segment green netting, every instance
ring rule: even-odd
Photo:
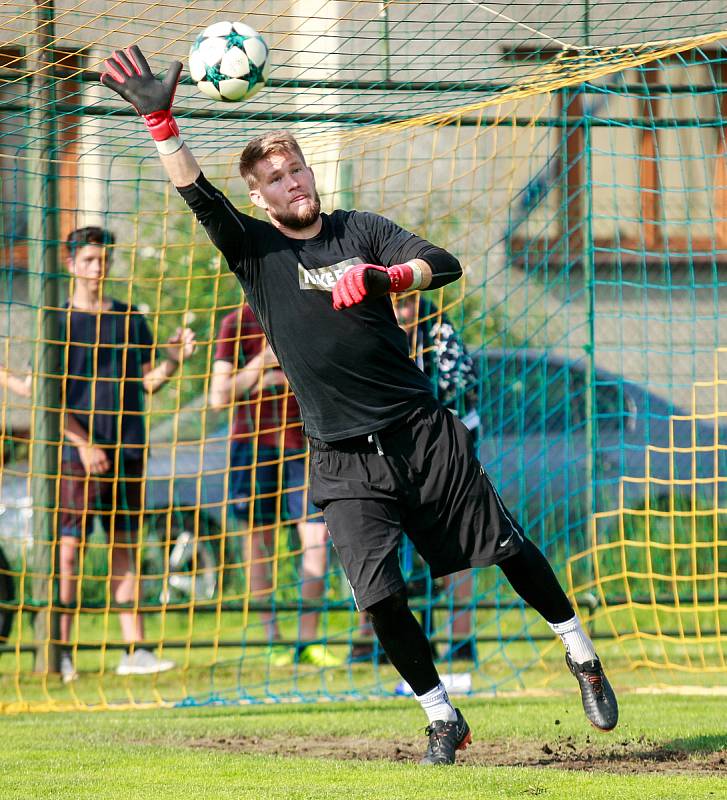
[[[268,86],[243,106],[210,102],[185,77],[174,106],[184,137],[209,176],[244,212],[253,213],[235,165],[243,143],[253,135],[285,126],[299,138],[315,171],[324,206],[375,210],[454,252],[465,268],[463,281],[431,295],[406,329],[435,332],[413,356],[430,356],[432,382],[439,387],[438,331],[448,321],[475,361],[478,378],[457,388],[460,412],[474,403],[481,417],[480,456],[506,501],[548,556],[590,623],[612,670],[638,670],[644,683],[723,672],[727,584],[724,489],[725,403],[720,311],[727,258],[727,160],[724,131],[727,14],[719,2],[503,3],[258,3],[243,19],[264,35],[274,63]],[[214,21],[239,18],[239,6],[224,1],[193,9],[167,3],[44,3],[0,8],[0,156],[2,255],[0,290],[0,361],[21,384],[31,374],[31,397],[5,391],[0,408],[3,447],[0,491],[0,572],[0,702],[5,710],[222,701],[302,700],[393,692],[397,682],[354,607],[335,555],[327,551],[320,593],[305,583],[300,521],[285,514],[285,492],[276,494],[277,516],[265,549],[255,549],[255,508],[268,493],[254,478],[262,465],[283,471],[292,458],[262,456],[254,436],[249,518],[234,518],[229,510],[232,408],[211,409],[209,395],[220,322],[242,302],[238,285],[161,172],[156,151],[139,119],[97,82],[101,62],[115,48],[140,43],[156,71],[185,55],[197,32]],[[73,602],[60,603],[58,562],[60,438],[53,360],[59,345],[49,310],[63,307],[69,288],[62,244],[69,229],[100,224],[117,234],[106,293],[138,307],[150,324],[152,364],[162,363],[165,341],[179,325],[194,328],[198,347],[164,389],[148,398],[143,419],[150,443],[145,478],[145,517],[140,548],[130,548],[139,578],[132,599],[121,607],[110,581],[111,547],[99,524],[88,534]],[[442,662],[442,672],[469,673],[474,692],[558,683],[563,670],[548,627],[516,599],[495,569],[447,584],[434,583],[407,544],[400,553],[415,607],[440,654],[463,639],[478,645],[475,661]],[[132,678],[114,674],[124,646],[117,612],[144,616],[146,646],[178,665],[163,675]],[[303,619],[318,612],[316,639],[340,665],[283,664],[303,641]],[[60,611],[72,615],[70,642],[81,680],[63,685],[54,670]],[[270,587],[256,590],[250,575],[267,568]],[[365,645],[373,651],[351,662],[351,649]],[[270,614],[280,629],[271,643]],[[254,393],[244,400],[256,414]]]

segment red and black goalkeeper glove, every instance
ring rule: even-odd
[[[421,283],[421,272],[418,267],[413,267],[407,263],[385,267],[369,264],[359,264],[347,270],[338,280],[333,289],[333,307],[337,310],[355,305],[368,298],[377,298],[389,293],[396,293],[418,288]]]
[[[153,75],[143,54],[135,44],[125,51],[117,49],[105,63],[106,70],[102,74],[100,79],[102,84],[113,90],[134,107],[139,115],[143,117],[146,125],[155,141],[162,142],[179,136],[179,129],[172,115],[172,105],[183,63],[176,61],[171,63],[163,80],[159,80]]]

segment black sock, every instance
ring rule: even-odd
[[[406,592],[402,590],[367,608],[374,630],[388,658],[404,680],[409,684],[416,695],[421,695],[436,687],[440,681],[432,656],[430,644],[421,626],[412,613],[407,604]]]
[[[539,549],[529,539],[525,539],[519,552],[498,564],[508,580],[519,596],[544,617],[547,622],[558,623],[571,619],[575,613],[565,593],[559,583],[548,561]]]

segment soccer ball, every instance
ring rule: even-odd
[[[238,102],[249,99],[261,89],[266,82],[270,65],[268,47],[260,35],[251,27],[242,22],[226,22],[211,24],[197,36],[190,50],[189,65],[191,77],[201,92],[213,99],[228,102]]]

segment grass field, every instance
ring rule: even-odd
[[[546,697],[467,698],[461,703],[473,730],[475,742],[453,768],[421,768],[414,763],[425,746],[423,714],[413,700],[257,706],[224,706],[93,713],[24,714],[4,717],[0,795],[5,800],[59,800],[151,798],[155,800],[270,798],[422,799],[535,797],[572,799],[671,800],[727,797],[727,696],[693,696],[621,694],[622,722],[613,734],[598,734],[584,721],[575,686],[572,692]]]

